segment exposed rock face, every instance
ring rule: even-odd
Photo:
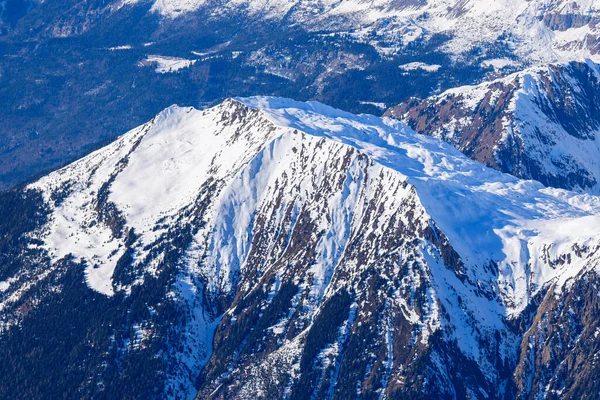
[[[245,399],[258,398],[315,399],[379,398],[402,399],[451,398],[532,398],[547,388],[548,396],[561,390],[579,396],[594,394],[593,371],[582,352],[595,342],[600,199],[546,188],[532,181],[522,181],[481,166],[442,142],[418,135],[396,120],[349,114],[323,105],[273,98],[232,99],[205,111],[173,107],[104,148],[24,188],[0,195],[0,249],[10,249],[0,261],[0,355],[15,362],[0,364],[0,396],[55,398],[60,393],[89,398],[158,398]]]
[[[519,350],[519,363],[514,377],[522,399],[548,398],[555,399],[574,399],[592,397],[599,391],[598,374],[596,365],[600,349],[598,320],[600,307],[598,303],[599,278],[596,273],[586,273],[570,285],[569,289],[558,293],[553,290],[549,291],[539,306],[530,328],[524,336]]]
[[[598,23],[598,16],[590,15],[585,15],[579,14],[569,13],[567,14],[547,14],[543,15],[543,21],[545,25],[552,30],[563,31],[573,28],[578,28],[590,24],[594,24],[594,25]]]
[[[420,133],[436,137],[449,142],[466,155],[498,170],[526,179],[535,179],[548,186],[597,193],[600,179],[600,168],[597,162],[600,153],[597,138],[600,128],[600,77],[597,64],[573,62],[567,64],[531,69],[494,81],[477,86],[454,89],[424,100],[411,99],[389,110],[386,114],[403,120]]]

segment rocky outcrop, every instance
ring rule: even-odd
[[[548,186],[596,193],[600,175],[600,170],[596,162],[600,150],[596,142],[600,126],[600,82],[597,64],[573,62],[567,64],[531,69],[491,82],[472,87],[461,87],[424,100],[411,99],[389,110],[386,114],[403,120],[420,133],[436,137],[449,142],[466,155],[500,171],[525,179],[535,179]]]

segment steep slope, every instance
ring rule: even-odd
[[[389,110],[387,114],[403,120],[418,132],[445,140],[470,157],[498,170],[526,179],[535,179],[548,186],[598,193],[600,178],[600,148],[599,144],[600,120],[600,73],[597,64],[574,62],[529,69],[501,79],[475,86],[457,88],[423,100],[411,99]]]
[[[395,120],[349,114],[320,104],[260,97],[230,100],[208,110],[173,107],[104,148],[20,190],[6,193],[0,200],[3,257],[0,265],[1,355],[15,361],[0,365],[0,396],[17,394],[52,399],[57,393],[98,398],[306,398],[309,392],[313,398],[503,398],[536,396],[542,390],[594,394],[597,373],[586,361],[576,336],[583,331],[589,347],[598,345],[592,326],[600,240],[598,228],[600,198],[551,189],[490,170],[438,140],[419,135]],[[552,347],[554,364],[548,364],[540,321],[550,321],[548,335],[562,341],[564,347]],[[575,376],[561,366],[575,357],[581,366]],[[574,317],[579,323],[557,328],[551,323]]]

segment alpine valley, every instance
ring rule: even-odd
[[[600,197],[551,188],[490,169],[438,139],[420,135],[398,120],[347,113],[316,102],[305,103],[274,97],[233,98],[205,110],[173,106],[99,150],[24,187],[0,193],[1,266],[0,285],[0,398],[62,398],[315,399],[482,399],[595,398],[600,390],[596,362],[600,349],[600,275]]]

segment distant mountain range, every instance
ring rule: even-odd
[[[575,56],[596,55],[598,51],[596,26],[600,19],[600,6],[592,0],[536,0],[532,1],[520,0],[483,1],[465,0],[320,0],[316,1],[268,0],[236,0],[232,1],[212,0],[132,0],[126,1],[119,0],[106,2],[64,2],[51,4],[33,1],[26,7],[25,15],[9,14],[11,2],[5,4],[4,20],[13,24],[7,29],[26,34],[25,27],[30,26],[34,18],[44,13],[43,27],[38,23],[37,35],[60,37],[76,36],[90,30],[107,19],[116,18],[122,10],[144,7],[147,14],[159,16],[160,30],[167,33],[183,25],[195,25],[194,18],[201,16],[210,21],[221,21],[239,18],[236,31],[251,26],[262,30],[271,25],[281,29],[298,28],[308,32],[336,33],[358,43],[368,44],[384,55],[392,55],[413,42],[439,34],[448,37],[441,48],[446,52],[459,57],[476,48],[483,52],[500,48],[512,53],[515,63],[561,61],[570,60]],[[496,61],[498,65],[512,62],[508,59]],[[64,12],[56,15],[47,13],[58,9]],[[137,24],[139,19],[129,21],[129,26]]]

